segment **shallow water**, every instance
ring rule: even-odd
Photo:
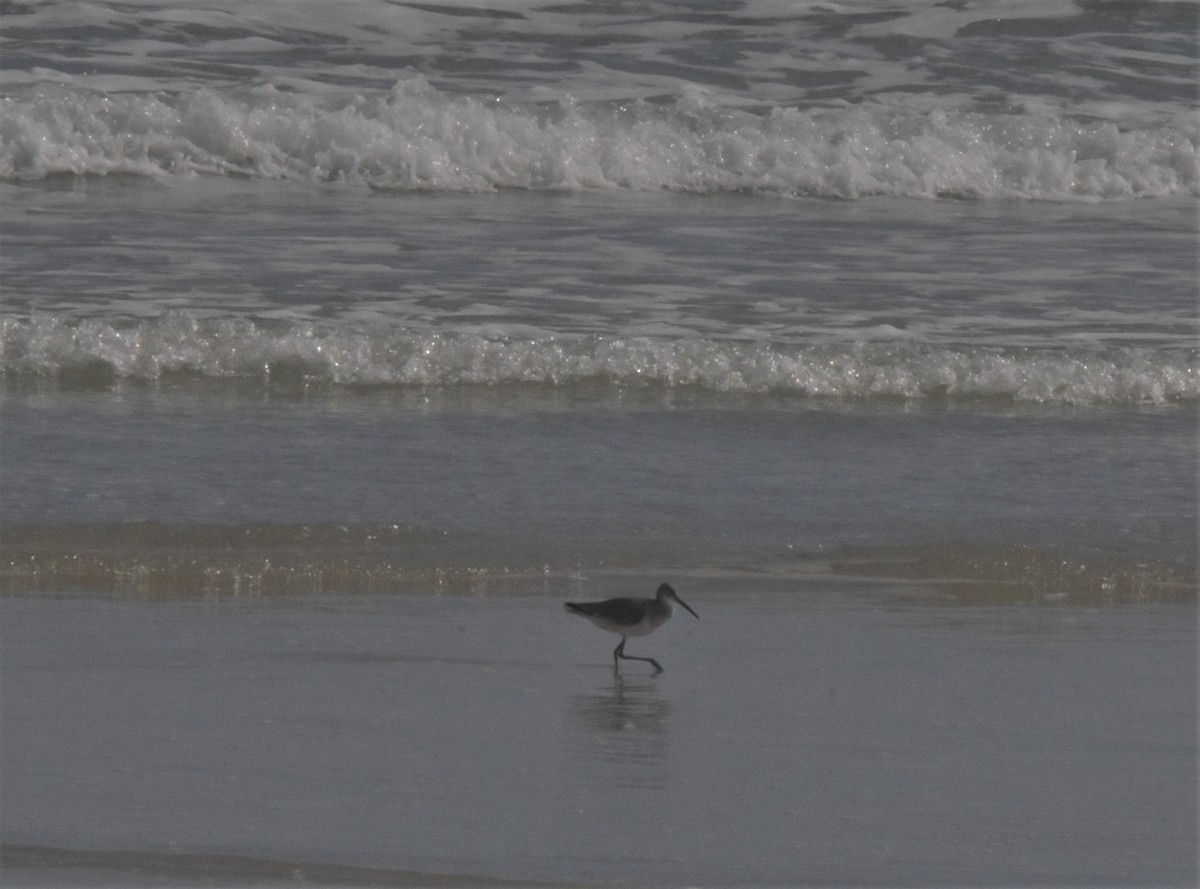
[[[722,559],[752,565],[847,545],[1022,545],[1123,559],[1151,559],[1185,569],[1195,559],[1194,421],[1178,411],[1014,411],[826,407],[700,403],[621,404],[608,401],[559,407],[534,395],[503,405],[415,405],[367,396],[297,403],[136,390],[121,393],[10,397],[5,407],[6,492],[0,512],[13,528],[64,524],[103,525],[135,521],[179,526],[178,545],[188,545],[188,526],[209,524],[346,525],[404,523],[445,544],[464,533],[461,560],[479,533],[513,539],[511,561],[480,549],[478,567],[563,570],[655,544],[685,560]],[[402,560],[409,540],[402,535],[382,551]],[[447,550],[445,568],[462,566]]]

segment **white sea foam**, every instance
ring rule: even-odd
[[[209,0],[181,5],[157,0],[82,5],[18,4],[6,12],[3,45],[9,63],[0,74],[0,179],[35,179],[57,174],[230,175],[309,181],[341,180],[384,188],[468,191],[500,189],[666,189],[685,192],[749,191],[847,198],[868,194],[1094,200],[1199,193],[1194,9],[1179,3],[1106,4],[981,2],[944,7],[913,0],[789,3],[761,0],[684,7],[652,0],[632,6],[517,0],[479,4],[436,0],[414,5],[358,0],[337,7],[272,0]]]
[[[882,398],[1001,398],[1021,402],[1080,404],[1182,403],[1200,401],[1200,356],[1193,351],[1133,348],[1052,350],[938,346],[909,343],[858,343],[787,346],[745,341],[641,336],[539,337],[516,338],[418,332],[392,328],[324,327],[307,323],[261,325],[244,318],[201,320],[172,314],[159,319],[122,324],[90,320],[75,322],[40,315],[29,321],[0,318],[0,367],[10,376],[121,378],[153,381],[175,374],[195,374],[218,380],[272,382],[281,379],[315,385],[358,386],[434,386],[534,384],[562,386],[596,382],[618,386],[692,387],[722,393],[757,393],[852,400]]]
[[[56,174],[231,175],[312,181],[344,181],[388,189],[479,191],[498,189],[621,189],[701,192],[742,191],[838,198],[872,195],[1058,199],[1118,199],[1200,193],[1200,126],[1195,123],[1124,132],[1112,123],[1085,123],[1041,113],[988,115],[961,111],[901,111],[877,105],[805,111],[780,107],[765,115],[720,108],[692,95],[664,106],[647,103],[533,106],[444,94],[415,76],[382,93],[328,98],[265,87],[248,90],[202,90],[177,96],[96,94],[67,87],[41,87],[2,100],[0,115],[0,177],[34,180]]]

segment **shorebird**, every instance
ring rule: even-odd
[[[619,670],[619,659],[629,659],[645,661],[653,665],[657,674],[664,669],[654,658],[625,655],[624,649],[628,637],[648,635],[670,618],[673,612],[671,601],[675,601],[698,619],[698,615],[680,599],[673,588],[664,582],[658,588],[654,599],[615,598],[596,602],[564,603],[568,609],[587,618],[600,628],[621,635],[621,641],[614,651],[614,672]]]

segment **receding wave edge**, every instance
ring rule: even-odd
[[[807,553],[769,547],[724,549],[711,543],[597,539],[565,543],[513,535],[455,532],[393,524],[222,524],[188,525],[144,522],[10,525],[0,528],[0,595],[77,594],[136,599],[253,598],[356,594],[534,595],[562,594],[583,576],[613,574],[741,577],[746,582],[794,582],[798,591],[817,585],[907,590],[917,599],[937,604],[1068,604],[1101,605],[1141,602],[1196,603],[1200,579],[1196,564],[1111,553],[1079,553],[1032,545],[956,541],[841,547]]]

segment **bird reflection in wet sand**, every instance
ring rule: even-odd
[[[619,674],[614,674],[611,686],[575,696],[570,708],[573,725],[571,747],[579,765],[581,777],[586,783],[607,789],[661,787],[667,783],[671,704],[660,696],[657,683],[648,678],[628,682]]]
[[[623,652],[628,637],[648,635],[668,620],[673,612],[671,601],[676,602],[698,619],[698,615],[681,599],[669,584],[663,583],[658,588],[653,599],[615,598],[596,602],[576,603],[568,602],[564,605],[570,610],[587,618],[600,628],[621,635],[621,641],[613,652],[614,672],[619,671],[619,659],[641,660],[650,663],[658,674],[664,670],[655,658],[628,655]]]

